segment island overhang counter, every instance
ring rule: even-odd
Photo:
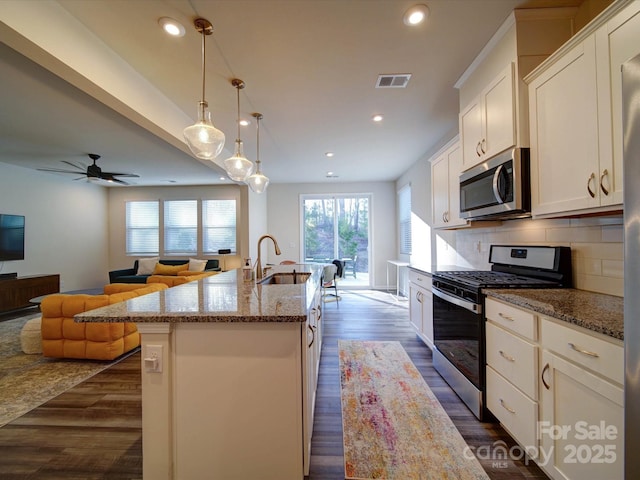
[[[321,283],[322,265],[298,265],[274,266],[267,275],[296,271],[312,273],[305,282],[296,284],[259,284],[243,281],[241,269],[230,271],[78,315],[76,322],[135,322],[141,335],[142,353],[142,397],[143,475],[144,480],[177,479],[302,479],[308,472],[313,413],[322,335]]]

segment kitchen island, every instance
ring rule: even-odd
[[[261,284],[243,282],[241,270],[234,270],[113,305],[86,312],[76,317],[79,322],[135,322],[141,334],[142,352],[143,479],[167,479],[301,479],[308,473],[310,446],[322,327],[320,301],[321,265],[274,266],[264,279],[268,282],[271,275],[296,271],[312,274],[301,284]]]

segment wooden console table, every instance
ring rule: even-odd
[[[28,301],[32,298],[42,295],[59,292],[60,288],[60,277],[58,273],[53,275],[40,275],[12,278],[0,279],[0,312],[9,311],[32,306],[34,305]]]

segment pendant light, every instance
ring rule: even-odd
[[[245,83],[239,79],[233,79],[231,82],[237,91],[237,138],[235,142],[235,150],[234,155],[224,161],[224,167],[229,177],[235,181],[244,182],[253,172],[254,168],[254,164],[243,155],[243,145],[240,136],[240,90],[245,87]]]
[[[260,165],[261,165],[260,157],[259,153],[260,131],[260,120],[264,117],[259,113],[253,113],[252,116],[256,117],[257,129],[257,138],[256,173],[248,177],[246,181],[250,187],[252,191],[259,194],[265,191],[269,183],[269,178],[264,175],[261,171]]]
[[[189,147],[195,156],[202,159],[211,160],[218,156],[224,147],[225,139],[224,133],[217,129],[213,124],[211,120],[211,113],[208,109],[208,103],[205,99],[205,78],[206,48],[205,37],[212,34],[213,30],[212,24],[208,20],[201,18],[197,18],[194,22],[195,29],[202,35],[202,99],[198,105],[198,121],[194,124],[184,129],[183,135]]]

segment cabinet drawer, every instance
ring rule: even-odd
[[[537,338],[537,318],[535,314],[509,305],[495,300],[487,296],[485,304],[485,316],[487,320],[491,320],[507,329],[527,338],[535,341]]]
[[[537,346],[531,344],[488,322],[486,326],[486,359],[488,364],[532,399],[537,400],[537,394],[538,350]]]
[[[519,391],[492,368],[488,366],[486,370],[487,384],[487,407],[496,417],[504,427],[522,447],[537,447],[538,443],[536,432],[536,428],[538,420],[538,404]]]
[[[408,275],[409,281],[414,283],[431,292],[431,285],[432,281],[431,276],[415,270],[409,268]]]
[[[573,328],[562,325],[543,317],[541,323],[541,344],[543,348],[554,352],[619,384],[624,384],[624,352],[622,344],[618,344],[597,337],[586,332],[579,331]]]

